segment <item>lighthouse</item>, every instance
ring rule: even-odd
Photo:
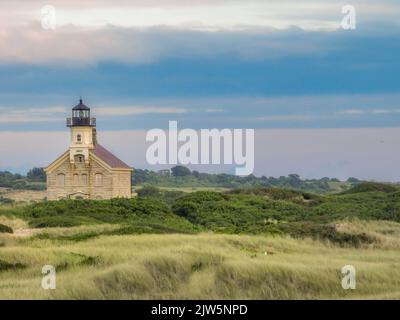
[[[91,109],[80,99],[79,104],[72,108],[72,116],[67,118],[67,127],[70,128],[70,142],[69,149],[62,155],[53,162],[45,169],[47,177],[47,200],[73,199],[92,199],[97,200],[121,197],[127,198],[131,198],[131,178],[133,169],[97,142],[96,119],[91,116]]]

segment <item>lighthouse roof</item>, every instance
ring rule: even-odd
[[[130,169],[130,167],[125,163],[99,144],[96,144],[94,149],[92,151],[94,155],[95,155],[108,164],[110,167],[115,168],[119,168]]]
[[[84,104],[83,105],[83,101],[84,100],[80,99],[80,103],[74,107],[73,108],[72,110],[90,110],[90,108]]]

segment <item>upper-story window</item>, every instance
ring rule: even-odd
[[[82,174],[81,177],[81,184],[85,186],[89,183],[88,182],[87,174]]]
[[[95,185],[98,186],[102,186],[103,184],[103,175],[100,173],[96,173],[95,176]]]
[[[79,143],[83,142],[82,141],[82,135],[80,134],[78,134],[76,138],[76,141]]]
[[[73,183],[75,186],[79,185],[79,175],[78,174],[74,174],[73,177]]]
[[[65,186],[65,174],[61,173],[57,175],[57,186],[61,186],[61,187]]]

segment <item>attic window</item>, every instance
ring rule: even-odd
[[[75,161],[78,163],[83,163],[84,161],[84,156],[82,155],[79,155],[75,156]]]
[[[77,137],[77,142],[80,143],[82,142],[82,138],[81,134],[78,134]]]

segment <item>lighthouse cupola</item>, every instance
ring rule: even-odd
[[[84,104],[82,99],[81,98],[79,104],[72,108],[72,118],[67,118],[67,125],[68,127],[77,126],[88,126],[95,127],[96,125],[96,120],[95,118],[91,118],[90,112],[90,108]]]
[[[93,149],[97,142],[96,135],[96,119],[91,117],[90,108],[84,104],[82,99],[80,99],[79,104],[72,108],[72,117],[67,119],[67,126],[71,128],[70,155],[70,159],[71,163],[82,162],[89,163],[89,150]]]

